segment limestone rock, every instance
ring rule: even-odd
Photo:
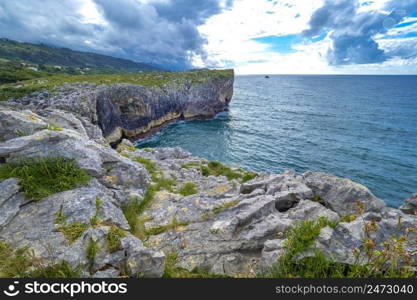
[[[417,194],[413,194],[411,197],[406,199],[405,202],[400,208],[401,211],[407,214],[417,214]]]
[[[327,206],[342,216],[350,215],[354,215],[358,213],[357,202],[362,202],[365,206],[366,211],[372,211],[379,212],[386,206],[384,202],[376,197],[364,186],[346,179],[339,178],[328,174],[315,172],[308,172],[303,175],[304,183],[310,188],[311,188],[314,193],[322,198]]]

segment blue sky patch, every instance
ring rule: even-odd
[[[417,21],[410,21],[412,22],[407,22],[401,23],[395,26],[395,28],[401,28],[409,26],[414,24],[417,23]]]
[[[251,40],[264,44],[268,45],[269,50],[281,53],[293,53],[297,51],[291,47],[293,46],[291,45],[298,43],[302,41],[298,35],[285,35],[283,36],[267,36],[263,37],[253,38]]]

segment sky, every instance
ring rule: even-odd
[[[194,68],[234,68],[237,74],[417,74],[417,0],[116,0],[0,0],[0,36],[20,41],[49,44],[84,51],[90,51],[157,65],[174,70]]]

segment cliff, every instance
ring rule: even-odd
[[[0,277],[30,276],[105,277],[131,276],[136,277],[211,277],[222,276],[245,277],[343,276],[366,277],[396,276],[400,277],[415,276],[417,221],[416,196],[410,197],[401,210],[388,207],[364,186],[329,174],[310,172],[302,174],[289,170],[281,174],[258,174],[196,157],[181,148],[136,149],[126,138],[113,149],[108,145],[124,136],[135,137],[171,120],[209,116],[226,108],[232,93],[233,78],[230,73],[197,81],[189,79],[197,73],[186,74],[187,80],[178,85],[171,81],[149,86],[118,82],[106,85],[89,82],[80,84],[72,83],[0,104],[0,253]]]
[[[123,138],[135,139],[150,134],[161,127],[173,121],[197,118],[212,118],[219,112],[226,110],[232,98],[234,77],[233,70],[205,70],[176,73],[158,73],[139,75],[113,75],[96,77],[92,76],[84,77],[80,76],[58,78],[38,84],[36,80],[26,86],[35,86],[38,91],[17,99],[11,100],[10,102],[23,104],[36,109],[54,108],[69,111],[84,117],[101,128],[104,138],[110,143],[115,144]],[[73,82],[67,83],[70,78]],[[86,82],[88,83],[79,83],[75,81]]]

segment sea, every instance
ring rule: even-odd
[[[267,78],[259,75],[249,75],[235,77],[234,94],[228,112],[221,113],[215,118],[211,120],[184,121],[170,125],[153,137],[138,141],[138,148],[153,147],[183,147],[194,155],[259,172],[270,173],[280,173],[288,169],[293,169],[297,172],[316,171],[325,172],[350,179],[366,186],[378,197],[386,201],[389,206],[396,207],[400,206],[406,198],[417,192],[417,76],[361,76],[339,75],[271,75]]]

